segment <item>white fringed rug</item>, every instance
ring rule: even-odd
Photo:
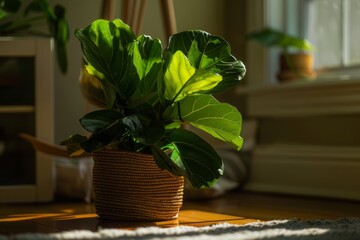
[[[139,228],[135,230],[101,229],[97,232],[93,232],[85,230],[80,230],[57,233],[49,234],[22,234],[10,236],[0,236],[0,240],[49,240],[58,239],[71,240],[98,239],[153,240],[185,240],[190,239],[195,240],[234,240],[255,240],[260,239],[281,240],[285,239],[300,240],[316,239],[317,240],[351,240],[360,240],[360,219],[354,218],[349,219],[327,220],[311,220],[307,221],[293,220],[277,220],[265,222],[258,222],[241,225],[234,225],[226,223],[203,227],[195,227],[183,226],[168,228],[149,227]]]

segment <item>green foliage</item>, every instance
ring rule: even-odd
[[[55,42],[58,62],[60,68],[63,73],[67,73],[67,52],[66,48],[69,37],[68,23],[65,18],[65,8],[60,5],[56,5],[52,10],[47,0],[36,0],[28,1],[26,6],[22,8],[23,0],[0,0],[0,36],[19,35],[21,36],[26,35],[32,35],[49,36],[53,37]],[[35,30],[37,26],[47,24],[49,28],[49,33],[40,32]]]
[[[314,48],[314,47],[308,40],[301,38],[289,35],[280,31],[270,28],[265,28],[265,29],[251,33],[247,35],[247,38],[250,39],[254,40],[263,45],[267,47],[271,47],[275,46],[280,47],[284,49],[284,51],[288,51],[290,47],[295,49],[307,51],[315,49]]]
[[[232,56],[228,43],[223,39],[202,31],[186,31],[171,36],[168,48],[163,49],[160,41],[144,35],[135,36],[131,28],[119,19],[113,21],[97,20],[85,28],[78,29],[74,32],[80,42],[87,63],[86,68],[89,74],[97,78],[101,86],[99,97],[104,95],[107,109],[90,112],[80,119],[80,124],[92,134],[88,138],[77,134],[70,137],[62,143],[75,155],[85,151],[90,153],[105,148],[116,148],[121,150],[152,153],[158,166],[176,175],[185,176],[195,188],[212,186],[223,173],[223,162],[211,145],[195,134],[181,127],[185,123],[200,129],[221,140],[230,143],[237,149],[241,149],[242,141],[240,136],[241,124],[241,116],[237,109],[226,103],[220,103],[211,94],[226,90],[238,83],[245,73],[245,66]]]

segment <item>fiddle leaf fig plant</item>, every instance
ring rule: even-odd
[[[215,36],[203,31],[184,31],[170,37],[168,46],[164,50],[160,41],[145,35],[135,36],[131,28],[119,19],[111,21],[98,19],[85,28],[76,29],[75,35],[80,42],[86,62],[85,74],[94,78],[100,83],[98,99],[102,97],[100,102],[105,104],[104,109],[91,112],[80,118],[80,123],[90,134],[89,138],[76,134],[62,142],[74,156],[86,152],[91,153],[105,148],[148,153],[152,154],[158,166],[176,175],[184,176],[195,188],[210,187],[223,174],[224,168],[222,160],[210,144],[183,126],[188,124],[240,149],[242,145],[240,134],[242,118],[238,110],[229,104],[219,102],[212,94],[224,91],[236,85],[245,75],[245,66],[231,54],[230,46],[223,38]]]

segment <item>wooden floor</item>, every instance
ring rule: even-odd
[[[132,222],[120,222],[102,221],[98,219],[95,210],[94,205],[89,203],[69,201],[58,201],[50,203],[16,204],[0,204],[0,234],[9,234],[29,232],[41,232],[46,233],[63,231],[77,229],[85,229],[96,231],[99,227],[106,228],[118,228],[131,229],[142,226],[161,226],[165,227],[181,225],[203,226],[226,221],[230,223],[241,224],[256,221],[262,221],[276,219],[292,218],[309,219],[334,219],[344,217],[360,217],[360,202],[329,199],[266,194],[238,192],[234,192],[219,198],[203,201],[185,201],[178,219],[169,221],[157,222],[136,223]]]

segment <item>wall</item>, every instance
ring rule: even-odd
[[[59,143],[71,134],[81,131],[78,120],[85,112],[86,108],[86,103],[79,88],[78,81],[79,73],[81,68],[82,56],[80,45],[73,35],[73,33],[76,27],[86,26],[91,21],[97,18],[100,12],[100,1],[72,0],[66,0],[58,1],[50,0],[49,2],[53,5],[58,2],[66,8],[67,12],[66,11],[67,18],[70,24],[70,38],[68,46],[68,57],[69,65],[67,74],[63,75],[57,65],[55,70],[55,143]]]
[[[48,0],[53,5],[60,2],[67,9],[67,15],[70,25],[70,32],[71,36],[68,49],[69,67],[67,75],[62,75],[56,65],[55,92],[56,92],[55,101],[55,126],[56,130],[55,135],[55,142],[58,143],[72,133],[83,131],[79,125],[78,120],[86,111],[88,107],[80,91],[78,83],[78,78],[81,67],[82,55],[79,42],[73,36],[74,28],[87,26],[93,20],[100,17],[101,1],[73,0]],[[234,7],[238,7],[241,1],[233,0],[222,1],[216,0],[174,0],[178,31],[189,29],[202,29],[217,35],[225,36],[232,36],[231,40],[236,46],[236,55],[239,55],[241,51],[239,45],[242,44],[238,37],[241,32],[236,30],[238,25],[239,30],[244,22],[241,15],[235,20],[228,21],[230,16],[233,20],[235,15],[228,15],[225,9],[231,9],[236,13]],[[164,44],[167,40],[164,36],[160,4],[160,1],[148,1],[144,20],[143,33],[160,38]],[[231,29],[234,33],[227,32]],[[239,8],[239,12],[244,11]]]

